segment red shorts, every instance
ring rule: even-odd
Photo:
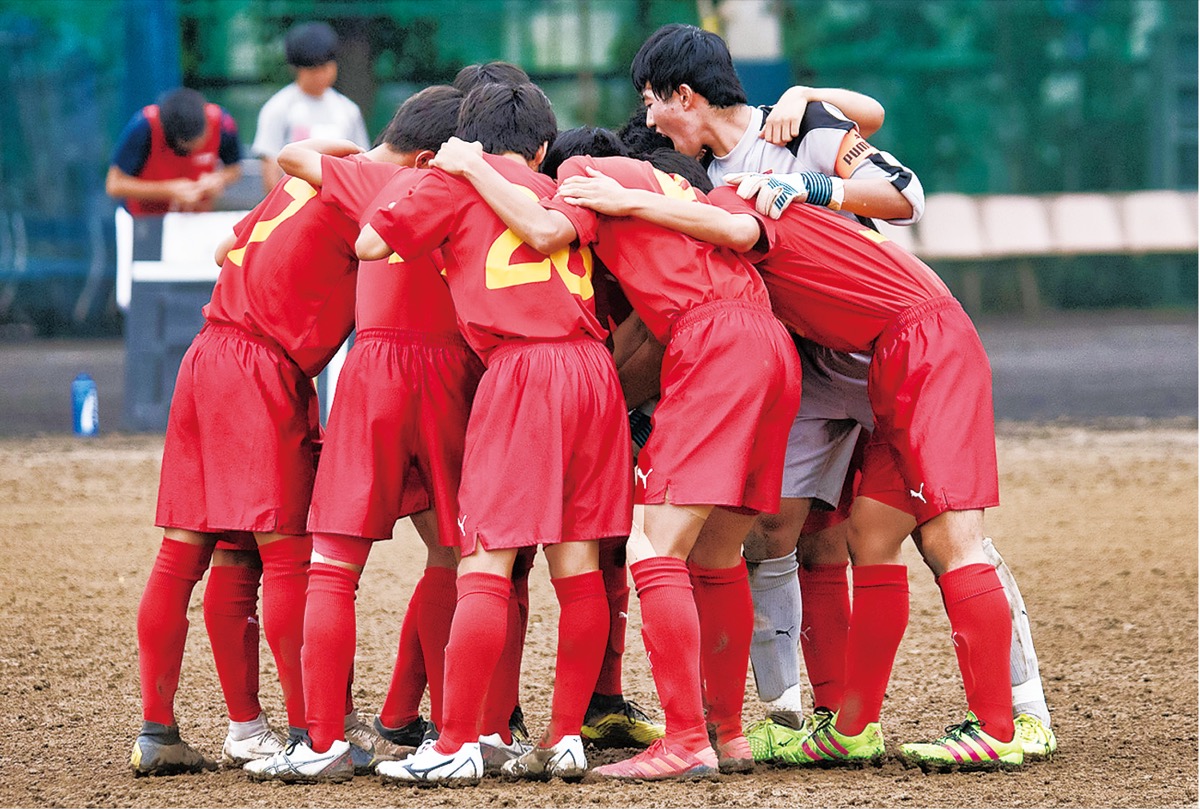
[[[990,365],[976,330],[956,299],[944,295],[903,311],[884,331],[877,341],[869,372],[868,391],[877,425],[866,450],[859,494],[908,510],[921,524],[946,511],[983,509],[999,505],[999,493]]]
[[[722,301],[697,306],[675,321],[662,365],[661,384],[662,396],[652,416],[653,430],[637,461],[635,502],[648,504],[713,505],[774,513],[778,511],[787,438],[800,403],[800,363],[786,330],[766,307],[735,301]]]
[[[566,342],[513,342],[495,350],[480,383],[468,426],[460,494],[460,543],[464,556],[473,553],[477,542],[489,550],[629,535],[632,513],[630,469],[632,465],[628,420],[613,359],[600,341],[583,339]]]
[[[206,324],[184,355],[176,381],[165,439],[155,524],[201,532],[241,531],[305,535],[306,523],[314,476],[313,448],[320,435],[316,394],[311,379],[272,342],[232,326]]]
[[[458,493],[467,420],[483,365],[458,334],[438,334],[396,329],[368,329],[360,331],[341,371],[314,487],[308,523],[309,531],[375,539],[390,539],[396,520],[434,506],[438,513],[440,543],[447,546],[457,546]]]

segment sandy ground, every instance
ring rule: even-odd
[[[128,753],[140,720],[135,647],[136,605],[160,538],[152,523],[161,437],[109,435],[93,440],[52,437],[0,440],[0,699],[0,806],[862,806],[1183,806],[1197,803],[1197,433],[1192,425],[1121,431],[1008,424],[1000,430],[1003,506],[989,516],[989,530],[1018,577],[1028,605],[1061,748],[1055,760],[1004,774],[923,775],[892,760],[879,769],[813,772],[762,768],[752,774],[697,784],[620,785],[512,784],[491,780],[469,790],[395,788],[366,776],[342,786],[298,787],[253,784],[238,771],[135,780],[128,770]],[[884,732],[892,750],[901,741],[935,736],[965,710],[946,621],[931,576],[911,551],[912,617],[884,706]],[[419,545],[406,523],[373,554],[360,594],[356,698],[366,712],[378,705],[387,682],[399,623],[421,561]],[[195,594],[178,711],[184,737],[212,756],[219,751],[226,724],[200,610],[200,586]],[[545,723],[553,667],[555,610],[543,563],[534,572],[530,637],[524,668],[523,700],[532,729]],[[641,646],[636,605],[631,615],[625,691],[646,705],[657,707]],[[270,655],[262,644],[263,702],[274,717],[284,716]],[[757,718],[757,704],[748,699],[746,721]]]

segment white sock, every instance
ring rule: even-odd
[[[1013,689],[1013,710],[1014,716],[1024,713],[1032,714],[1049,727],[1050,717],[1045,697],[1028,617],[1023,598],[1011,571],[995,548],[992,539],[985,537],[983,547],[1003,586],[1012,618],[1012,638],[1010,660],[1010,676]]]
[[[228,735],[235,741],[242,741],[259,735],[270,728],[265,713],[261,713],[255,719],[245,722],[238,722],[230,721]]]
[[[794,711],[802,715],[798,645],[801,622],[801,605],[796,556],[792,553],[784,557],[752,563],[748,566],[755,621],[750,655],[756,686],[760,699],[774,710]]]

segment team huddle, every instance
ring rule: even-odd
[[[936,578],[949,621],[969,711],[936,740],[900,744],[901,761],[926,770],[998,769],[1053,755],[1056,746],[1020,590],[984,530],[983,511],[999,503],[990,367],[972,323],[936,273],[879,233],[872,217],[903,226],[921,218],[925,195],[914,172],[865,140],[883,121],[879,104],[852,91],[793,88],[773,107],[750,107],[722,39],[689,25],[666,25],[642,44],[630,75],[645,104],[618,133],[588,127],[559,133],[550,101],[519,67],[500,62],[463,68],[453,85],[428,87],[406,101],[369,152],[343,140],[310,139],[286,146],[277,159],[285,174],[216,251],[221,273],[176,383],[164,449],[156,522],[165,535],[137,614],[144,721],[130,760],[136,775],[201,770],[217,765],[181,740],[174,712],[192,589],[208,570],[204,616],[230,721],[219,761],[259,780],[340,781],[371,772],[390,782],[471,785],[490,773],[529,778],[662,780],[752,771],[756,763],[803,767],[884,762],[883,697],[908,619],[909,590],[900,547],[910,535]],[[356,629],[355,594],[374,542],[389,539],[399,518],[411,517],[427,556],[404,617],[392,682],[373,722],[362,720],[351,698]],[[519,701],[531,568],[540,545],[560,609],[550,724],[531,738]],[[621,673],[631,578],[641,608],[642,636],[665,723],[623,697]],[[263,630],[277,665],[289,726],[286,740],[272,729],[259,703],[257,593],[261,577]],[[354,330],[324,434],[312,382]],[[645,748],[627,759],[588,769],[588,747]],[[746,725],[742,695],[750,668],[765,715]],[[812,693],[801,687],[801,652]]]

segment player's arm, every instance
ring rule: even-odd
[[[611,216],[633,216],[706,242],[742,252],[752,249],[761,237],[760,225],[754,217],[747,214],[732,214],[708,203],[672,198],[646,190],[627,188],[590,166],[586,170],[588,176],[568,177],[560,186],[559,194],[569,203]]]
[[[637,314],[633,313],[620,324],[613,333],[614,347],[614,361],[618,369],[618,375],[628,410],[635,408],[660,394],[660,376],[665,347],[651,334]]]
[[[277,163],[283,173],[304,180],[314,187],[320,187],[322,183],[322,171],[321,158],[325,155],[340,157],[362,153],[362,148],[351,140],[312,138],[285,145],[278,155]]]
[[[760,137],[775,145],[786,146],[799,135],[803,119],[809,103],[814,101],[827,102],[838,108],[851,120],[857,123],[863,137],[870,137],[882,127],[885,114],[884,107],[872,97],[853,91],[835,88],[816,88],[797,85],[785,91],[766,118]]]
[[[500,219],[525,243],[544,254],[549,255],[567,247],[578,238],[575,228],[565,214],[543,208],[538,201],[522,192],[519,187],[510,182],[482,158],[482,146],[477,143],[469,143],[452,137],[439,151],[430,165],[468,180]]]
[[[198,182],[184,178],[157,180],[147,180],[127,174],[116,165],[111,165],[106,176],[105,189],[108,195],[119,199],[131,198],[149,201],[163,201],[184,208],[198,204],[204,198],[204,189]]]
[[[355,245],[356,254],[361,261],[368,261],[382,259],[391,254],[392,250],[372,225],[367,224],[362,229]]]
[[[231,232],[226,237],[221,240],[216,249],[214,255],[214,260],[218,266],[222,266],[226,258],[228,253],[233,247],[236,242],[236,234]]]

